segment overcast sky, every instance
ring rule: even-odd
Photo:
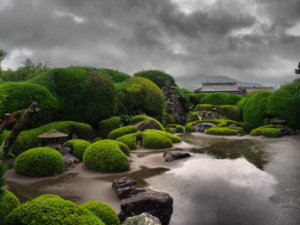
[[[120,70],[131,74],[142,69],[160,69],[171,74],[176,77],[187,77],[205,75],[225,75],[243,80],[269,84],[286,82],[296,77],[293,72],[300,60],[300,0],[294,0],[50,0],[0,0],[0,47],[9,53],[8,57],[3,61],[2,68],[17,68],[26,57],[42,61],[49,61],[56,66],[83,65],[98,67],[106,67]]]

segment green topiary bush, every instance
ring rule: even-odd
[[[26,202],[14,210],[7,218],[6,225],[14,225],[18,224],[27,225],[31,225],[35,224],[40,225],[79,225],[106,225],[99,218],[90,211],[82,208],[78,206],[74,203],[70,201],[62,199],[58,196],[52,195],[42,195],[30,201]]]
[[[17,208],[20,204],[19,200],[13,193],[9,191],[5,191],[2,199],[0,199],[0,225],[5,225],[5,221],[7,216],[13,211],[13,209]]]
[[[159,121],[152,117],[145,115],[138,115],[134,116],[131,120],[131,124],[137,124],[143,122],[147,122],[151,120],[152,120],[157,123],[157,124],[160,128],[160,130],[164,130],[164,127],[163,126]]]
[[[268,104],[267,107],[267,112],[273,116],[276,117],[281,118],[287,121],[287,123],[291,128],[296,129],[300,129],[300,94],[300,79],[298,79],[293,82],[289,84],[283,86],[274,92],[269,98]]]
[[[103,138],[107,138],[108,135],[111,131],[116,129],[120,127],[121,125],[121,118],[119,116],[116,116],[103,120],[99,123],[99,129],[100,137]]]
[[[92,132],[92,128],[90,125],[82,123],[71,121],[63,121],[59,122],[54,122],[37,128],[21,132],[16,141],[13,145],[12,144],[11,150],[13,154],[18,155],[24,151],[24,150],[32,148],[41,146],[42,145],[41,141],[38,137],[39,135],[44,133],[50,130],[51,129],[55,129],[61,132],[69,134],[76,134],[79,138],[83,139],[87,139],[91,136]],[[7,137],[10,134],[7,131],[0,134],[0,141]]]
[[[148,79],[155,83],[159,88],[160,88],[164,87],[168,79],[171,83],[171,85],[177,86],[176,85],[174,78],[170,75],[161,71],[157,70],[144,70],[146,71],[141,71],[134,74],[134,76],[139,77],[143,77]]]
[[[114,143],[118,145],[118,146],[125,155],[129,155],[130,154],[130,150],[128,146],[124,143],[119,141],[107,139],[101,141],[103,141],[103,143],[107,143],[109,144]]]
[[[203,98],[202,99],[202,104],[223,105],[235,105],[241,98],[242,100],[242,96],[234,94],[222,93],[212,93],[210,94],[209,94]]]
[[[172,141],[168,138],[166,136],[154,131],[147,130],[147,131],[142,132],[143,146],[143,147],[151,149],[160,149],[171,148],[172,146]]]
[[[241,112],[239,107],[234,105],[221,105],[220,107],[220,111],[221,115],[227,117],[225,118],[233,120],[237,121],[241,121]]]
[[[26,151],[19,155],[16,159],[14,163],[14,168],[17,173],[28,176],[32,177],[41,176],[48,176],[58,174],[64,172],[64,160],[62,155],[57,151],[51,148],[45,147],[41,147],[39,148],[33,148]]]
[[[178,124],[167,124],[166,127],[169,128],[175,128],[175,132],[178,133],[184,133],[185,130],[183,126]]]
[[[112,81],[106,77],[93,72],[90,72],[81,68],[69,67],[71,68],[58,68],[50,70],[30,80],[29,82],[40,84],[48,88],[60,101],[62,105],[56,114],[56,120],[72,120],[91,123],[96,123],[101,119],[109,117],[113,112],[115,96],[114,95],[114,87]]]
[[[265,91],[258,91],[250,94],[247,98],[246,102],[244,106],[243,115],[244,122],[248,122],[249,123],[255,128],[263,125],[264,124],[264,120],[266,116],[267,112],[267,108],[268,100],[272,93],[273,92]]]
[[[169,133],[164,131],[157,130],[153,130],[149,129],[144,131],[145,132],[149,132],[158,134],[164,136],[169,139],[170,139],[172,143],[177,143],[181,142],[181,138],[174,134]]]
[[[207,135],[208,134],[217,135],[228,135],[232,136],[233,135],[237,135],[239,134],[239,130],[233,128],[227,127],[212,127],[206,130]]]
[[[40,85],[22,82],[0,82],[0,100],[2,103],[2,107],[0,112],[0,116],[6,113],[11,113],[20,110],[25,109],[30,106],[33,101],[35,101],[39,104],[40,112],[36,113],[34,117],[30,120],[29,127],[35,127],[53,121],[55,113],[56,113],[60,106],[60,102],[44,87]]]
[[[195,107],[194,111],[211,111],[214,107],[214,105],[208,104],[199,104]]]
[[[121,127],[114,130],[109,133],[108,138],[111,139],[115,140],[116,139],[127,134],[133,133],[137,132],[137,130],[136,126],[130,125],[129,126]]]
[[[85,140],[77,139],[73,139],[64,143],[63,146],[66,146],[71,148],[72,150],[72,155],[81,160],[83,159],[83,155],[85,151],[90,145],[91,143]]]
[[[137,146],[136,147],[137,137],[137,133],[131,133],[133,134],[128,134],[118,138],[115,140],[121,142],[125,144],[129,147],[130,150],[135,150]]]
[[[281,130],[271,125],[267,125],[265,126],[259,127],[251,131],[250,135],[255,136],[262,136],[272,138],[280,137],[281,136],[280,131]]]
[[[86,202],[80,206],[82,208],[90,211],[103,221],[105,224],[106,225],[120,225],[120,221],[117,214],[113,208],[109,205],[105,203],[100,201],[94,200],[95,201],[90,201]]]
[[[165,102],[164,95],[158,86],[151,81],[145,78],[139,77],[135,77],[126,80],[123,82],[115,84],[116,92],[116,100],[115,111],[117,115],[127,114],[130,115],[136,115],[142,112],[148,115],[152,116],[160,121],[164,120]]]
[[[99,141],[94,143],[87,148],[84,154],[83,159],[85,167],[92,170],[102,172],[120,172],[127,171],[129,168],[129,162],[127,156],[122,152],[120,148],[114,141],[104,140],[103,141]]]

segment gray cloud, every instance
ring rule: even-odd
[[[259,0],[207,0],[207,4],[203,6],[204,1],[187,0],[185,4],[194,4],[191,11],[186,12],[183,5],[176,0],[55,0],[51,1],[43,0],[0,0],[0,30],[0,47],[6,50],[10,55],[3,63],[3,67],[14,67],[19,66],[20,61],[28,56],[34,59],[49,61],[56,66],[83,65],[114,68],[130,73],[143,69],[158,68],[170,73],[177,77],[187,77],[204,75],[226,75],[244,80],[248,80],[270,84],[289,81],[294,78],[293,70],[299,60],[300,44],[300,33],[297,28],[300,24],[300,2],[296,0]]]

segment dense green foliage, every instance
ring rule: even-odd
[[[5,225],[5,221],[7,216],[13,211],[13,209],[17,208],[20,204],[19,200],[12,192],[6,191],[5,190],[3,199],[0,199],[0,225]]]
[[[126,80],[123,82],[115,84],[116,90],[116,98],[115,111],[117,115],[127,114],[130,115],[135,115],[143,113],[154,117],[160,121],[162,121],[164,117],[165,103],[164,96],[160,88],[151,81],[145,78],[139,77],[135,77]]]
[[[242,126],[242,123],[237,121],[231,120],[221,119],[218,119],[214,120],[200,120],[192,122],[187,123],[185,127],[185,130],[189,132],[193,132],[195,131],[194,126],[199,123],[212,123],[216,125],[218,127],[227,127],[231,126],[240,127]]]
[[[177,143],[181,142],[181,138],[178,136],[174,134],[172,134],[168,132],[158,130],[154,130],[148,129],[149,130],[145,130],[145,131],[141,133],[153,133],[161,135],[171,140],[172,143]]]
[[[164,127],[163,126],[159,121],[152,117],[145,115],[138,115],[134,116],[131,120],[131,124],[137,124],[141,122],[147,122],[151,120],[155,122],[160,128],[160,130],[164,130]]]
[[[6,113],[11,113],[20,110],[25,109],[29,107],[34,100],[39,104],[40,112],[35,114],[29,125],[34,126],[41,125],[52,121],[55,113],[58,109],[60,105],[59,101],[44,87],[40,85],[36,84],[26,83],[19,82],[19,83],[6,82],[2,82],[0,85],[0,100],[2,103],[2,108],[0,114],[2,115]]]
[[[116,116],[103,120],[99,123],[99,129],[100,137],[102,138],[106,138],[111,131],[120,127],[121,125],[121,118],[117,116]]]
[[[282,118],[283,119],[287,121],[288,125],[292,128],[296,129],[300,129],[300,79],[298,79],[293,82],[289,84],[283,86],[276,91],[270,96],[267,108],[268,113],[276,117]]]
[[[234,105],[221,105],[220,108],[220,114],[223,116],[225,116],[225,118],[238,121],[241,121],[241,112],[239,107]]]
[[[281,133],[280,135],[280,129],[275,127],[271,125],[267,125],[265,126],[259,127],[253,130],[252,130],[250,134],[253,136],[262,136],[272,138],[280,137]]]
[[[265,117],[266,117],[268,100],[270,96],[272,93],[268,91],[256,91],[258,92],[251,93],[247,98],[246,102],[244,106],[243,115],[244,122],[248,122],[249,123],[255,128],[263,125]]]
[[[98,72],[100,72],[102,74],[104,74],[111,78],[114,82],[122,82],[127,79],[131,77],[131,76],[123,72],[122,72],[115,70],[103,68],[99,69],[98,68]]]
[[[83,159],[83,155],[85,151],[90,144],[91,143],[85,140],[79,139],[73,139],[66,142],[65,142],[63,146],[66,146],[71,148],[72,150],[72,155],[81,160]]]
[[[137,130],[136,126],[130,125],[129,126],[121,127],[114,130],[109,133],[108,138],[111,139],[115,140],[116,139],[127,134],[133,133],[137,132]]]
[[[129,162],[127,157],[121,150],[118,144],[117,145],[114,141],[106,140],[102,140],[94,143],[87,148],[84,154],[83,159],[85,167],[92,170],[102,172],[120,172],[127,171],[129,168]]]
[[[172,141],[164,135],[161,134],[152,130],[152,131],[149,130],[147,131],[142,132],[143,146],[144,148],[155,149],[160,149],[171,148],[172,146]],[[168,134],[171,134],[169,133],[165,132]]]
[[[92,132],[92,129],[90,125],[82,123],[70,121],[63,121],[59,122],[55,122],[33,129],[21,132],[18,137],[15,143],[12,145],[11,150],[13,154],[17,155],[28,149],[41,146],[42,145],[41,141],[38,137],[39,135],[44,133],[50,130],[51,129],[55,129],[61,132],[69,134],[76,134],[79,138],[83,139],[87,139],[91,136]],[[9,135],[8,131],[1,133],[0,136],[0,142],[1,142]]]
[[[125,144],[129,147],[130,150],[134,150],[136,149],[137,133],[131,133],[133,134],[128,134],[118,138],[115,140],[121,142]]]
[[[208,134],[217,135],[237,135],[239,134],[239,130],[228,127],[212,127],[206,130],[207,135]]]
[[[95,201],[90,201],[86,202],[80,206],[82,208],[90,211],[103,221],[105,224],[106,225],[120,225],[120,221],[117,214],[113,208],[109,205],[103,202],[94,200]]]
[[[14,168],[17,173],[28,176],[32,177],[41,176],[48,176],[58,174],[64,172],[64,160],[62,155],[56,150],[51,148],[45,147],[40,147],[38,148],[33,148],[26,151],[20,154],[16,159],[14,163]]]
[[[74,203],[70,201],[62,199],[58,196],[52,195],[42,195],[32,200],[26,202],[14,210],[7,218],[6,225],[58,225],[105,225],[99,218],[90,211],[82,208],[78,206]]]
[[[171,85],[177,86],[176,85],[174,78],[170,75],[164,72],[157,70],[144,70],[146,71],[141,71],[134,74],[134,76],[147,78],[153,82],[160,88],[164,87],[168,79],[171,83]]]
[[[209,104],[199,104],[195,107],[194,111],[210,111],[215,107],[213,105]]]
[[[56,120],[72,120],[93,123],[95,123],[102,119],[109,117],[112,113],[114,105],[114,89],[112,81],[105,76],[101,76],[95,73],[86,71],[86,70],[79,68],[74,68],[59,68],[50,70],[30,80],[30,82],[43,85],[49,89],[61,101],[62,105],[56,115]]]
[[[209,94],[203,98],[202,99],[202,104],[223,105],[235,105],[241,98],[242,100],[242,96],[233,94],[223,93],[212,93],[210,94]]]
[[[166,128],[174,128],[174,131],[177,133],[184,133],[185,130],[183,126],[178,124],[168,124],[167,123]]]
[[[4,153],[0,152],[0,202],[2,198],[4,193],[4,188],[3,190],[5,183],[5,177],[6,167],[2,159],[2,154]]]

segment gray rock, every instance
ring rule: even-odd
[[[139,215],[127,218],[123,224],[124,225],[161,225],[161,223],[159,219],[153,216],[148,213],[143,213]]]
[[[162,225],[168,225],[170,221],[171,216],[173,212],[173,198],[168,194],[163,192],[159,192],[148,189],[144,192],[141,192],[137,194],[133,195],[129,198],[122,200],[121,205],[121,211],[119,214],[120,221],[122,222],[126,220],[126,218],[141,214],[141,213],[146,212],[156,217],[160,220]]]
[[[194,126],[195,131],[201,133],[205,132],[205,130],[215,126],[215,124],[211,123],[199,123],[195,125]]]
[[[141,124],[137,129],[139,131],[143,131],[147,129],[161,130],[161,128],[158,123],[153,120],[150,120],[146,122]]]
[[[112,188],[115,192],[118,197],[121,198],[121,199],[130,197],[132,194],[136,194],[139,192],[144,191],[144,189],[137,188],[136,185],[136,181],[130,178],[126,177],[121,177],[123,178],[115,179],[112,184]]]
[[[164,158],[165,156],[165,161],[168,162],[173,161],[179,159],[186,158],[191,156],[189,152],[185,151],[176,151],[173,150],[169,151],[165,151],[163,154]]]
[[[80,160],[72,155],[70,154],[65,154],[63,155],[64,159],[64,165],[65,171],[67,171],[72,168],[77,164],[80,163]]]

